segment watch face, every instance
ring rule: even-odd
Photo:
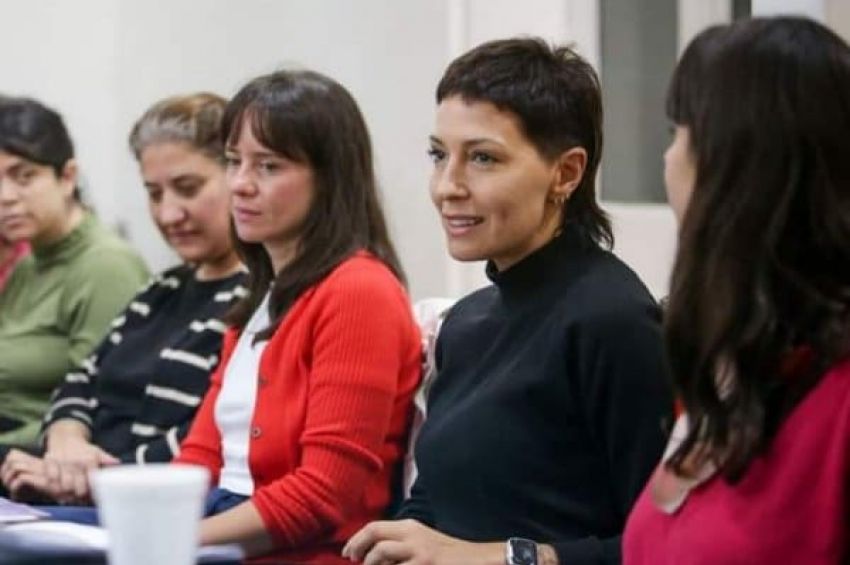
[[[510,565],[537,565],[537,548],[536,543],[530,540],[521,538],[512,538],[509,540],[510,550]]]

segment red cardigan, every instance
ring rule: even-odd
[[[349,563],[338,556],[343,543],[366,522],[380,518],[388,502],[395,468],[402,458],[411,414],[412,397],[420,377],[421,346],[419,333],[405,291],[385,265],[364,251],[345,261],[317,285],[309,289],[292,305],[261,356],[248,462],[256,488],[252,500],[279,548],[274,558],[290,563]],[[225,368],[239,336],[232,329],[225,337],[221,363],[211,379],[211,385],[175,462],[207,466],[216,483],[222,466],[221,437],[213,415]]]
[[[776,564],[812,565],[846,563],[850,555],[850,360],[832,368],[787,417],[766,452],[752,462],[741,480],[733,486],[717,475],[691,491],[682,506],[674,514],[666,514],[654,505],[647,487],[630,514],[623,538],[624,565],[723,565]]]

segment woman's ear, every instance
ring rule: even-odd
[[[75,159],[69,159],[65,164],[59,177],[60,183],[66,196],[71,199],[77,186],[78,172],[78,166]]]
[[[556,159],[555,166],[555,181],[550,196],[556,200],[564,201],[568,199],[572,193],[580,184],[584,174],[588,159],[586,150],[582,147],[574,147],[564,152]]]

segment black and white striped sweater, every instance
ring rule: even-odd
[[[210,373],[216,368],[225,326],[220,317],[247,292],[243,285],[245,276],[242,272],[223,279],[202,282],[195,278],[193,268],[181,265],[155,276],[112,323],[111,329],[90,357],[78,368],[66,375],[64,383],[56,390],[44,421],[44,429],[59,419],[72,418],[90,427],[93,443],[127,463],[166,462],[175,455],[208,386]]]

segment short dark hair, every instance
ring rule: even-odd
[[[0,150],[39,164],[52,168],[57,177],[61,175],[67,163],[74,158],[74,146],[61,115],[51,108],[36,100],[30,98],[1,96],[0,101]],[[80,190],[75,187],[74,196],[75,200],[80,201]]]
[[[271,283],[270,310],[272,324],[256,337],[263,338],[271,335],[290,306],[306,289],[320,281],[345,259],[360,249],[366,249],[380,260],[404,283],[404,274],[389,235],[379,199],[370,139],[365,121],[354,99],[344,87],[329,77],[308,70],[292,71],[285,70],[256,78],[243,87],[227,105],[222,122],[222,134],[228,146],[235,144],[246,120],[257,140],[267,148],[297,162],[308,164],[314,172],[315,192],[294,259],[277,274],[262,244],[243,242],[235,234],[236,248],[249,270],[249,295],[234,307],[228,321],[242,328],[260,304]]]
[[[742,21],[703,32],[687,48],[672,78],[667,109],[674,122],[689,128],[697,177],[682,225],[665,322],[665,334],[675,387],[690,420],[690,431],[670,461],[676,472],[685,473],[684,463],[691,454],[708,455],[731,482],[739,479],[754,458],[764,451],[789,412],[831,366],[850,355],[850,119],[850,47],[828,28],[805,18],[781,17]],[[809,360],[795,367],[794,360]]]
[[[588,159],[582,180],[565,205],[564,223],[573,222],[597,243],[611,247],[614,240],[609,218],[596,202],[595,183],[603,146],[603,114],[599,80],[592,66],[572,49],[566,46],[551,46],[541,39],[530,37],[498,40],[482,44],[455,59],[446,70],[437,87],[436,100],[438,104],[448,97],[457,96],[468,102],[487,102],[517,117],[524,134],[543,158],[551,160],[573,147],[583,147],[587,153]]]

